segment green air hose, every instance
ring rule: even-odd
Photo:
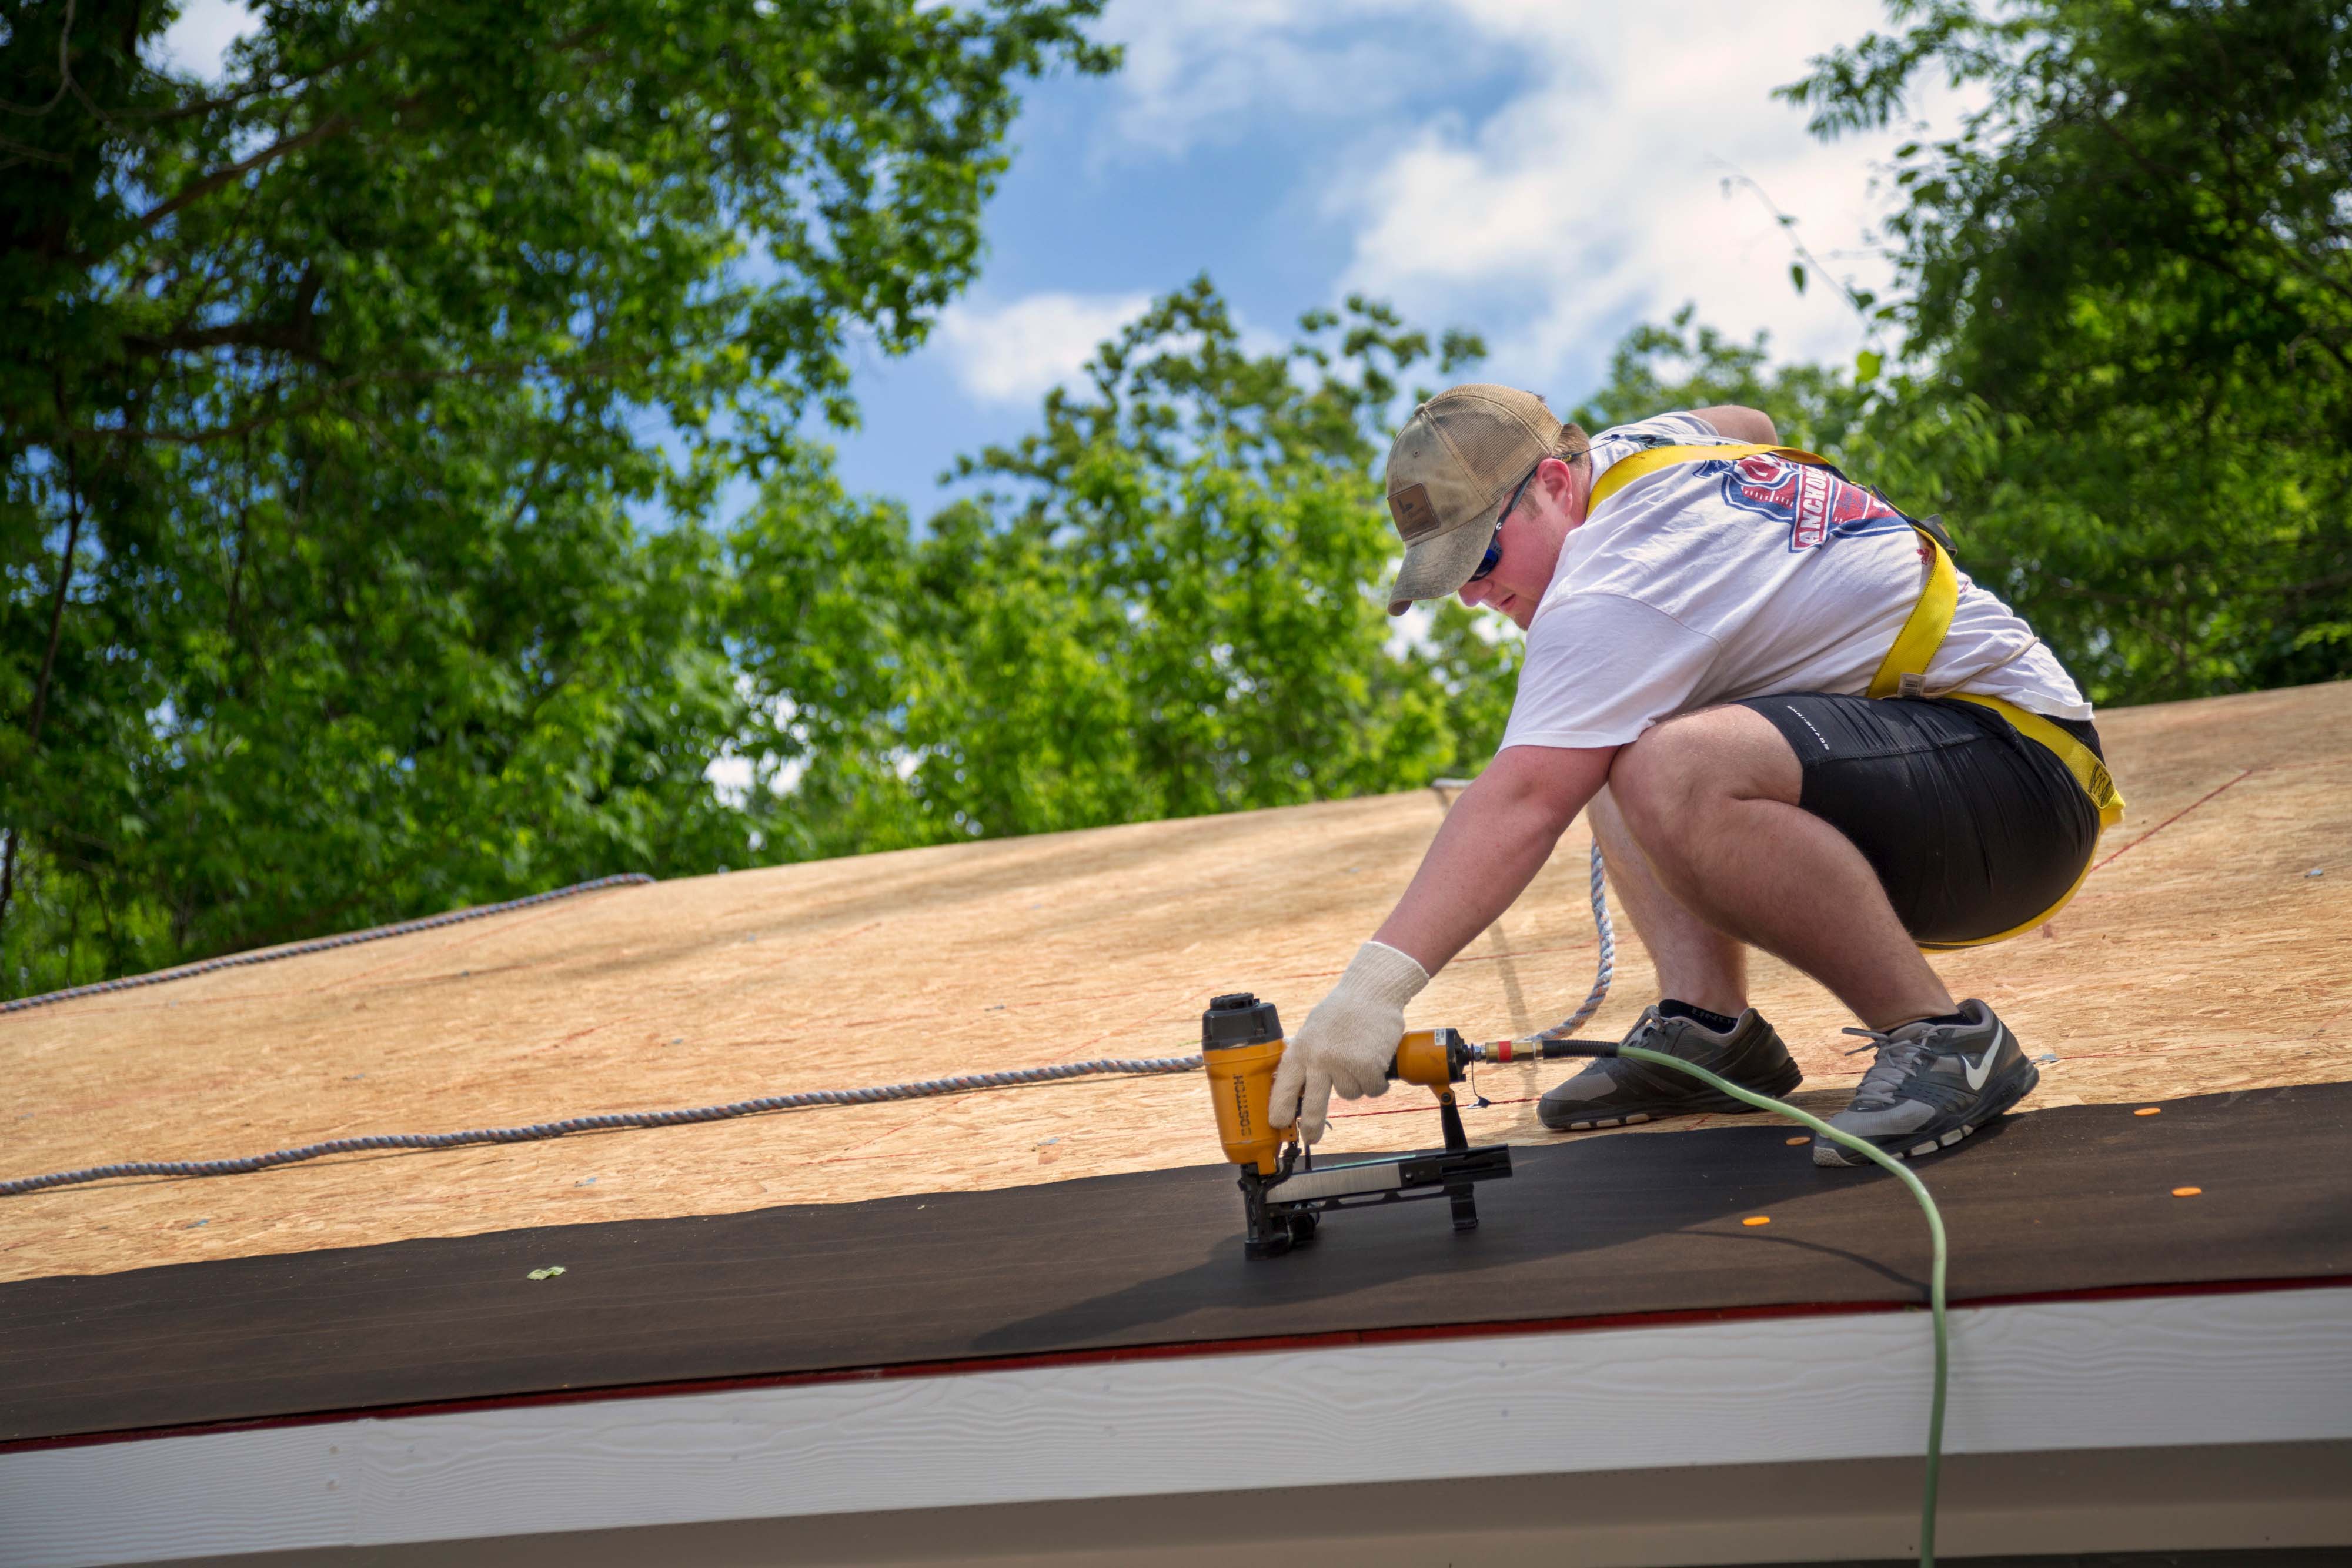
[[[1935,1535],[1948,1364],[1946,1289],[1948,1249],[1945,1229],[1937,1207],[1922,1182],[1901,1160],[1804,1111],[1739,1086],[1702,1067],[1662,1052],[1633,1045],[1549,1040],[1542,1044],[1542,1055],[1618,1056],[1677,1071],[1754,1108],[1784,1115],[1885,1168],[1906,1186],[1926,1217],[1933,1244],[1930,1285],[1934,1370],[1922,1502],[1919,1561],[1923,1568],[1933,1568]]]
[[[1546,1059],[1617,1055],[1680,1071],[1753,1108],[1783,1115],[1888,1169],[1907,1186],[1927,1218],[1932,1242],[1930,1300],[1934,1348],[1934,1376],[1924,1480],[1919,1561],[1923,1568],[1932,1568],[1948,1361],[1946,1301],[1947,1241],[1940,1214],[1921,1181],[1898,1159],[1801,1110],[1737,1085],[1696,1064],[1642,1047],[1565,1038],[1594,1014],[1608,996],[1614,970],[1613,925],[1606,904],[1603,854],[1596,839],[1590,854],[1590,897],[1599,947],[1598,971],[1592,990],[1573,1014],[1558,1025],[1524,1039],[1475,1048],[1478,1061],[1501,1061],[1537,1056]]]

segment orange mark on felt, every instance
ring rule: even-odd
[[[2203,1190],[2200,1186],[2185,1186],[2172,1189],[2172,1196],[2179,1197],[2200,1196]]]
[[[2150,1116],[2161,1114],[2161,1107],[2150,1106],[2137,1109],[2133,1113],[2137,1116]]]
[[[1809,1136],[1790,1137],[1784,1141],[1787,1145],[1793,1146],[1809,1143],[1811,1140]]]
[[[1771,1222],[1769,1216],[1752,1216],[1743,1218],[1741,1223],[1747,1227],[1759,1227],[1768,1225]]]

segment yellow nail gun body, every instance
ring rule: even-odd
[[[1253,1258],[1278,1256],[1314,1239],[1321,1213],[1343,1207],[1443,1197],[1451,1202],[1454,1230],[1470,1230],[1478,1225],[1473,1184],[1511,1175],[1509,1150],[1506,1145],[1469,1145],[1451,1085],[1462,1081],[1474,1051],[1454,1030],[1415,1030],[1403,1036],[1388,1076],[1431,1089],[1437,1098],[1444,1147],[1423,1153],[1317,1166],[1291,1126],[1276,1129],[1269,1121],[1273,1081],[1285,1047],[1276,1008],[1247,992],[1216,997],[1202,1019],[1202,1051],[1224,1155],[1238,1166],[1247,1226],[1246,1255]]]

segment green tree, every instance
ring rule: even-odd
[[[699,522],[726,475],[788,468],[804,410],[847,419],[843,341],[855,329],[893,352],[913,345],[977,266],[980,207],[1000,174],[1019,80],[1062,62],[1102,71],[1112,58],[1078,31],[1099,0],[274,0],[215,85],[156,64],[171,6],[137,0],[58,0],[12,12],[0,47],[0,989],[23,990],[628,868],[702,867],[751,853],[748,819],[710,798],[702,769],[747,721],[723,639],[728,559]]]
[[[1220,297],[1202,280],[1161,300],[1098,351],[1081,391],[1048,394],[1039,432],[960,465],[989,492],[945,509],[917,541],[899,513],[851,502],[822,478],[773,491],[737,533],[742,641],[757,712],[779,716],[759,753],[776,803],[774,833],[805,852],[834,852],[1276,805],[1421,785],[1435,773],[1478,765],[1499,737],[1517,648],[1477,636],[1460,605],[1440,613],[1425,643],[1401,637],[1381,600],[1397,549],[1375,477],[1409,369],[1428,359],[1449,373],[1481,351],[1460,335],[1435,346],[1375,303],[1310,315],[1287,352],[1250,355]]]
[[[1836,368],[1810,363],[1771,363],[1769,334],[1760,332],[1746,343],[1731,340],[1711,326],[1694,323],[1696,307],[1686,303],[1664,324],[1645,324],[1630,330],[1612,352],[1606,383],[1574,408],[1570,417],[1591,433],[1669,411],[1727,404],[1755,407],[1771,416],[1782,442],[1837,459],[1865,436],[1860,427],[1869,402],[1867,389]]]
[[[1696,306],[1686,304],[1664,324],[1644,324],[1631,329],[1612,352],[1606,382],[1573,410],[1571,417],[1591,432],[1668,411],[1729,403],[1757,408],[1771,416],[1782,442],[1821,454],[1916,515],[1948,514],[1997,469],[2000,452],[2000,426],[1979,400],[1929,384],[1909,371],[1884,376],[1876,350],[1863,350],[1854,368],[1802,361],[1774,363],[1766,331],[1743,343],[1696,320]],[[1972,540],[1980,535],[1964,517],[1956,526]],[[1864,310],[1874,302],[1861,295]]]
[[[1895,29],[1831,53],[1784,94],[1811,109],[1821,135],[1898,121],[1923,75],[1973,85],[1985,102],[1950,139],[1906,143],[1895,176],[1906,203],[1890,225],[1905,296],[1886,312],[1906,332],[1906,375],[1884,388],[1867,423],[1883,472],[1898,473],[1953,516],[1970,569],[2024,611],[2101,700],[2150,700],[2344,676],[2352,664],[2352,6],[2340,0],[2027,0],[1989,10],[1962,0],[1895,0]]]

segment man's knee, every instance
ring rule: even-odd
[[[1793,751],[1770,723],[1745,706],[1725,706],[1679,716],[1655,726],[1615,755],[1608,789],[1630,833],[1646,847],[1663,846],[1720,804],[1767,798],[1796,804],[1801,789],[1801,771]]]
[[[1624,827],[1639,841],[1651,844],[1693,810],[1695,793],[1704,785],[1704,745],[1695,743],[1676,720],[1650,728],[1633,744],[1620,749],[1612,762],[1608,789]]]

